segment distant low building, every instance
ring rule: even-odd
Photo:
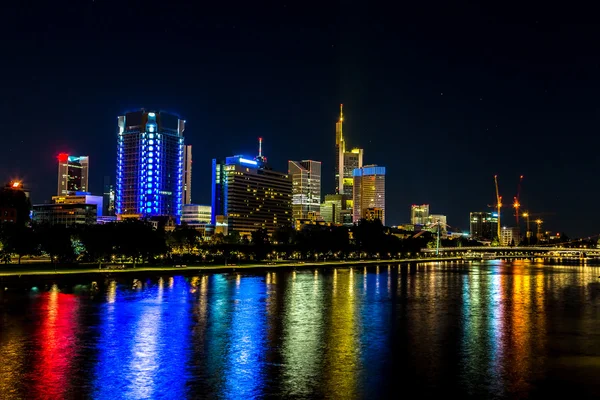
[[[32,218],[35,223],[48,223],[54,225],[63,225],[68,226],[76,224],[92,224],[96,223],[97,217],[97,204],[90,204],[72,203],[70,204],[60,203],[58,204],[49,204],[33,205],[32,210]]]
[[[96,205],[97,217],[102,216],[103,209],[103,203],[104,199],[103,196],[98,196],[85,192],[75,192],[74,194],[68,195],[52,196],[52,203],[57,204],[92,204]]]
[[[375,207],[371,207],[363,210],[363,218],[367,220],[372,221],[377,219],[381,221],[383,221],[383,209]]]
[[[411,207],[411,224],[416,225],[426,225],[429,221],[429,204],[416,205],[412,204]]]
[[[501,232],[501,236],[500,245],[505,246],[515,245],[515,246],[519,245],[521,240],[520,231],[520,227],[502,227]]]
[[[188,204],[184,204],[182,210],[181,223],[184,223],[190,226],[203,226],[211,223],[211,217],[212,207],[208,205]]]

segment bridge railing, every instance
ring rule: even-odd
[[[544,253],[553,252],[576,253],[584,252],[589,253],[600,254],[600,249],[594,248],[575,248],[553,247],[543,247],[539,246],[525,247],[526,246],[520,247],[516,246],[512,247],[508,246],[499,246],[495,247],[487,246],[478,246],[470,247],[447,247],[439,248],[439,254],[451,252],[496,252],[494,253],[503,252],[523,253],[530,252],[546,252]],[[436,253],[436,248],[424,248],[420,250],[423,253]]]

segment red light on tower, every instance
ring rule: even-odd
[[[18,188],[20,186],[20,182],[15,181],[15,182],[12,183],[12,188]]]
[[[58,161],[62,163],[67,162],[68,160],[68,154],[66,153],[59,153],[58,157]]]

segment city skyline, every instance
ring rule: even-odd
[[[323,171],[334,170],[334,133],[340,103],[344,103],[344,134],[348,142],[364,147],[365,163],[378,163],[388,168],[388,224],[407,223],[406,205],[428,203],[448,216],[451,224],[467,230],[469,212],[484,211],[495,199],[493,176],[499,175],[500,191],[506,201],[516,194],[519,175],[525,175],[521,196],[522,210],[547,214],[546,225],[579,237],[596,233],[600,219],[570,212],[575,198],[584,209],[594,209],[597,190],[587,183],[596,179],[593,166],[595,139],[598,55],[589,51],[598,28],[558,24],[556,16],[524,12],[520,22],[508,13],[491,13],[487,6],[457,10],[443,6],[438,14],[425,13],[416,5],[406,6],[411,22],[398,24],[391,13],[383,13],[376,21],[352,15],[351,5],[340,16],[338,8],[326,4],[318,15],[305,16],[297,5],[278,7],[261,14],[248,8],[245,18],[208,12],[198,20],[192,6],[159,5],[166,32],[146,25],[133,28],[122,25],[122,18],[154,17],[152,3],[142,9],[118,9],[102,2],[75,4],[66,15],[41,6],[27,12],[27,23],[17,24],[7,9],[6,55],[14,61],[5,66],[4,105],[0,110],[6,133],[1,151],[0,176],[23,179],[32,190],[33,203],[45,202],[55,191],[55,157],[57,153],[88,154],[93,162],[89,184],[92,192],[102,191],[103,176],[113,176],[115,116],[139,107],[178,112],[189,121],[186,143],[194,146],[194,203],[209,204],[210,160],[219,154],[245,154],[254,149],[255,137],[263,137],[274,169],[284,171],[288,160],[314,159],[322,162]],[[146,51],[131,55],[132,62],[115,63],[115,49],[134,48],[141,41],[149,44],[149,54],[165,44],[172,54],[185,55],[179,63],[147,63]],[[323,173],[323,194],[334,188],[333,173]],[[563,191],[559,183],[568,183],[568,192]]]

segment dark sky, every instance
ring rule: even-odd
[[[264,151],[276,169],[287,169],[287,159],[314,159],[323,161],[323,194],[332,192],[335,127],[340,102],[345,104],[345,129],[350,145],[365,147],[365,162],[387,166],[387,223],[396,224],[408,221],[411,203],[430,203],[432,213],[447,214],[450,226],[468,229],[468,212],[485,210],[495,199],[493,175],[498,174],[504,203],[510,203],[517,190],[518,176],[524,175],[521,203],[532,213],[541,213],[547,228],[578,236],[596,234],[600,229],[596,208],[600,189],[597,184],[598,120],[598,95],[600,88],[600,26],[569,24],[568,10],[543,7],[510,9],[428,3],[421,10],[414,6],[366,7],[360,2],[222,2],[218,8],[197,2],[115,2],[113,1],[17,2],[2,11],[0,33],[2,52],[0,71],[1,126],[0,178],[22,177],[31,189],[34,202],[48,201],[56,186],[56,155],[60,152],[90,156],[91,191],[101,193],[104,175],[114,178],[117,116],[125,111],[142,107],[176,112],[187,120],[186,140],[194,149],[193,202],[210,202],[210,159],[241,153],[255,154],[257,136],[264,136]],[[513,224],[513,213],[507,209],[504,220]]]

